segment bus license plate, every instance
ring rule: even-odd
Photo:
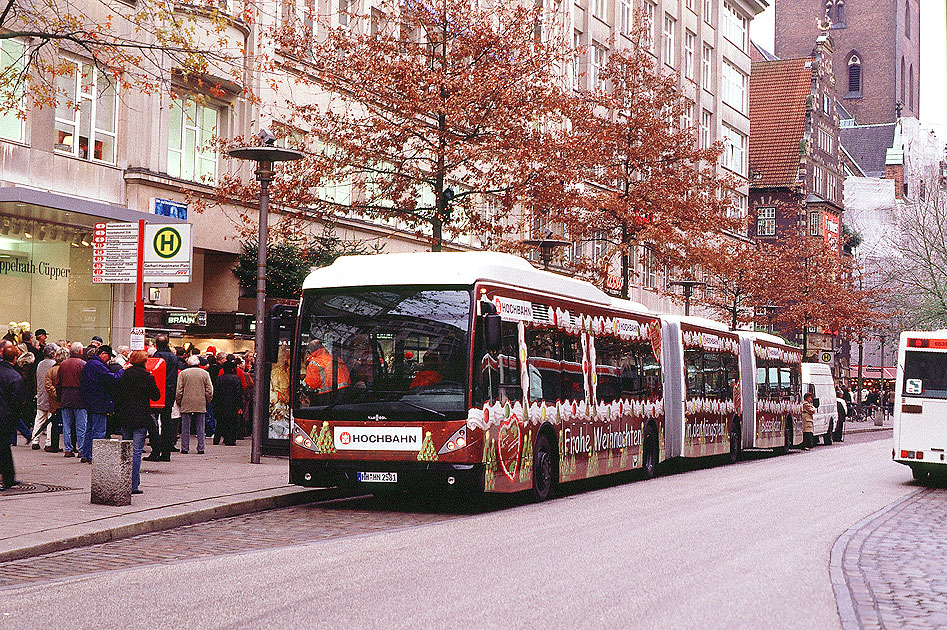
[[[372,482],[393,483],[397,482],[397,472],[357,472],[357,480],[360,482]]]

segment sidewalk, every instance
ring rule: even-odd
[[[881,426],[876,426],[873,418],[863,421],[854,421],[846,420],[843,426],[843,435],[870,432],[891,430],[894,427],[892,423],[893,419],[893,415],[887,415],[883,418],[883,422]]]
[[[96,505],[90,503],[91,465],[80,463],[78,458],[64,458],[62,454],[31,450],[21,442],[12,449],[18,479],[23,485],[0,493],[0,562],[27,557],[244,513],[310,502],[328,494],[326,490],[308,489],[288,484],[288,461],[284,458],[265,457],[260,465],[249,464],[250,441],[241,439],[235,447],[215,446],[208,438],[205,455],[196,455],[196,448],[186,455],[172,454],[172,462],[142,462],[140,486],[144,494],[132,496],[132,506],[117,507]]]

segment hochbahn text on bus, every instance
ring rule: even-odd
[[[422,486],[473,493],[530,491],[542,501],[561,483],[636,469],[649,478],[664,460],[722,455],[735,462],[744,448],[789,449],[801,434],[801,351],[765,333],[737,332],[709,319],[657,315],[638,303],[611,297],[587,282],[536,269],[519,257],[494,252],[420,253],[344,257],[310,274],[304,284],[293,356],[290,482],[307,486],[360,486],[366,491]]]

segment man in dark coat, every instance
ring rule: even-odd
[[[114,410],[113,398],[116,384],[122,371],[112,372],[107,364],[115,354],[109,345],[100,345],[82,370],[81,379],[82,394],[87,412],[87,427],[84,440],[80,446],[82,462],[92,463],[92,440],[106,438],[107,418]]]
[[[1,340],[0,345],[0,435],[5,436],[9,435],[21,415],[26,397],[26,390],[24,380],[13,364],[19,353],[17,346],[8,340]],[[17,484],[10,445],[7,439],[0,439],[0,478],[2,482],[1,488],[5,490]]]
[[[166,365],[165,396],[165,406],[159,410],[158,414],[160,425],[159,430],[152,440],[152,452],[149,457],[144,458],[148,461],[170,461],[171,449],[174,443],[176,431],[171,420],[171,413],[175,398],[179,365],[177,355],[169,348],[169,339],[167,335],[161,334],[155,338],[156,351],[153,356],[163,359]]]
[[[236,364],[230,360],[223,364],[222,373],[217,379],[217,384],[214,390],[214,396],[213,403],[218,422],[213,442],[217,444],[222,438],[225,445],[236,445],[238,415],[242,407],[244,391],[240,380],[236,373]]]

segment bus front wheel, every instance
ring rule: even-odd
[[[539,433],[534,447],[533,464],[533,496],[538,501],[545,501],[552,495],[554,484],[554,478],[555,468],[552,450],[548,437],[543,433]]]
[[[833,443],[834,423],[830,418],[828,429],[826,433],[824,434],[823,439],[825,445],[830,445]]]

